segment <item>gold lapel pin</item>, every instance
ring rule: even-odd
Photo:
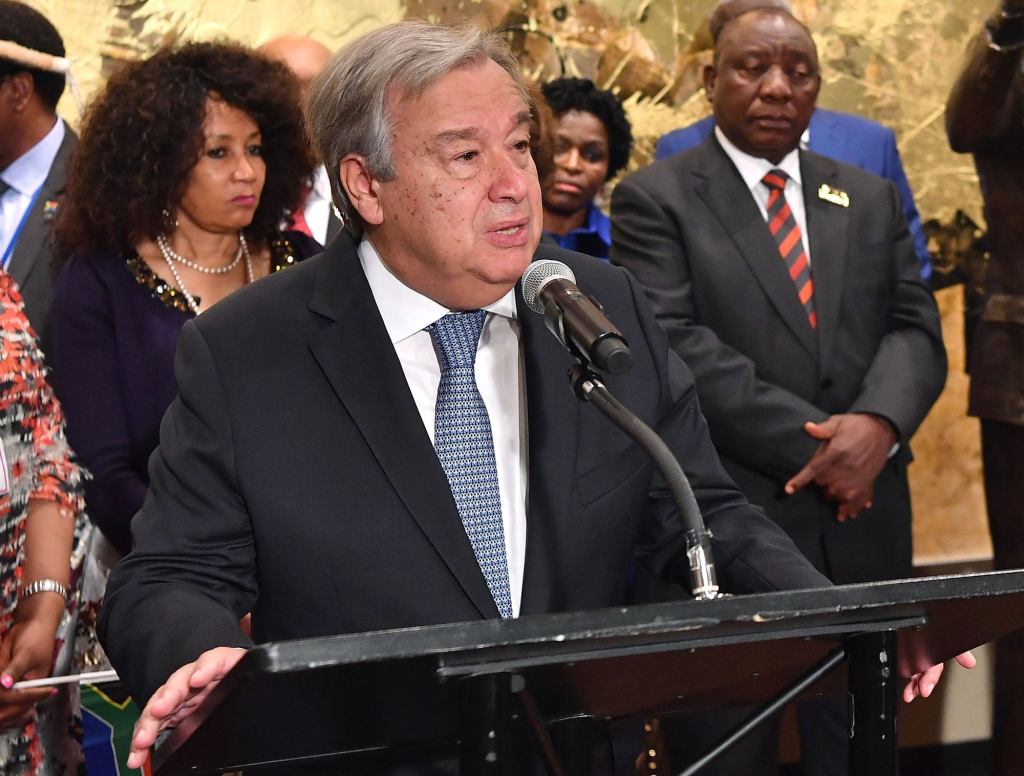
[[[844,191],[832,187],[827,184],[822,184],[818,190],[818,197],[820,199],[845,208],[849,208],[850,200],[849,195]]]

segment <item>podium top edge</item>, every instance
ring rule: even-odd
[[[357,664],[406,656],[422,657],[478,650],[626,637],[640,633],[667,637],[717,626],[749,629],[768,622],[778,627],[828,615],[848,615],[851,621],[874,622],[925,613],[926,606],[940,601],[1024,594],[1024,571],[999,571],[972,574],[948,575],[812,589],[751,594],[705,601],[685,600],[654,604],[540,615],[528,615],[512,620],[490,620],[444,624],[267,643],[254,647],[239,664],[240,671],[287,672],[329,664]]]

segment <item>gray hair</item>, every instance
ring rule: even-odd
[[[339,167],[344,156],[354,153],[363,157],[368,171],[381,181],[393,180],[396,174],[392,150],[393,125],[387,110],[388,96],[395,88],[408,97],[417,97],[453,70],[488,59],[492,60],[508,72],[520,90],[527,105],[531,104],[516,61],[507,44],[498,35],[467,26],[454,28],[435,25],[420,21],[403,21],[381,27],[343,46],[325,69],[311,84],[304,101],[307,130],[315,149],[326,166],[334,198],[347,229],[357,238],[363,231],[363,223],[340,182]]]

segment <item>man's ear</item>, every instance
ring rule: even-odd
[[[345,190],[352,205],[367,225],[380,225],[384,219],[384,211],[379,195],[379,182],[369,170],[364,158],[357,154],[349,154],[343,158],[339,164],[339,177],[341,185]]]
[[[11,110],[18,112],[24,111],[34,90],[34,82],[31,75],[24,70],[11,76],[3,81],[4,91],[4,98]]]
[[[709,64],[704,67],[703,72],[703,80],[705,97],[709,102],[713,103],[713,95],[717,72],[714,64]]]

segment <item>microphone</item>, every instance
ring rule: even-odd
[[[528,266],[521,279],[523,299],[531,309],[545,317],[547,327],[571,353],[583,361],[611,374],[624,374],[632,369],[632,356],[624,336],[608,319],[597,301],[581,292],[575,284],[575,275],[565,263],[547,259],[535,261]]]

